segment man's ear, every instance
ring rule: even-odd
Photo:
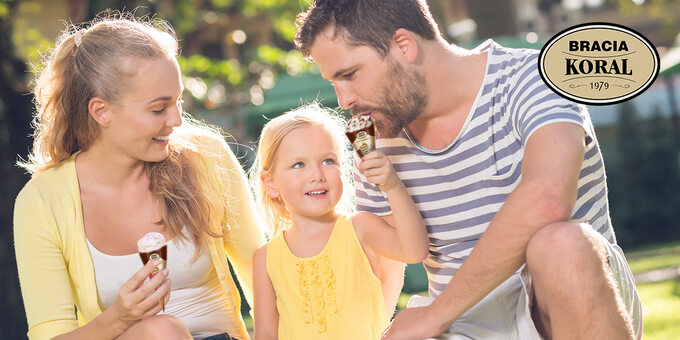
[[[101,98],[99,97],[93,97],[88,103],[88,109],[89,113],[93,118],[96,121],[103,127],[107,127],[110,123],[110,104]]]
[[[276,198],[280,195],[273,181],[273,179],[271,173],[265,170],[263,171],[262,171],[260,175],[260,179],[265,188],[267,195],[271,198]]]
[[[418,57],[418,43],[413,33],[403,28],[399,28],[394,32],[392,39],[392,43],[394,43],[402,57],[406,59],[406,61],[412,63],[416,61]]]

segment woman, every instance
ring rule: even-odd
[[[251,302],[251,260],[254,250],[265,241],[255,218],[254,208],[242,169],[219,132],[183,116],[181,95],[183,88],[177,60],[177,41],[169,25],[159,21],[145,22],[123,16],[93,21],[88,28],[72,28],[63,32],[35,82],[36,108],[34,147],[28,161],[21,164],[34,175],[18,196],[15,207],[15,246],[19,275],[31,339],[134,339],[249,338],[240,315],[240,296],[228,270],[227,256],[234,266],[247,298]],[[147,280],[155,264],[143,265],[137,253],[137,240],[149,232],[159,232],[169,240],[167,269]]]

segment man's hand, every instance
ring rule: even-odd
[[[447,328],[437,325],[437,320],[431,310],[429,305],[424,307],[417,307],[407,308],[402,311],[396,316],[391,324],[387,327],[382,336],[382,340],[418,340],[437,337],[442,334]]]

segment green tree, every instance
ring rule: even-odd
[[[309,5],[310,0],[293,1],[275,0],[246,1],[242,0],[211,0],[205,1],[179,0],[171,4],[162,1],[153,9],[158,16],[169,20],[175,28],[182,42],[184,52],[179,61],[186,79],[187,94],[198,113],[202,110],[215,110],[235,115],[249,102],[259,106],[262,102],[264,92],[273,86],[279,74],[295,74],[308,70],[311,66],[294,47],[293,42],[296,29],[295,22],[296,14],[303,8]],[[210,43],[200,45],[200,36],[211,36],[214,40]]]
[[[643,15],[659,19],[663,25],[665,33],[672,35],[677,35],[680,30],[680,23],[678,20],[678,8],[680,8],[680,0],[608,0],[608,2],[613,3],[623,15]]]

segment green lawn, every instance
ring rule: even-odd
[[[656,269],[680,266],[680,241],[666,244],[653,248],[648,248],[629,252],[625,252],[633,273],[636,274]]]
[[[676,279],[656,283],[638,284],[638,290],[642,300],[643,310],[643,339],[648,340],[657,340],[678,339],[680,336],[680,279]]]
[[[643,309],[643,340],[656,340],[677,339],[680,335],[680,279],[651,283],[637,284],[638,291],[641,297]],[[633,273],[637,274],[656,269],[680,266],[680,240],[625,253]]]

